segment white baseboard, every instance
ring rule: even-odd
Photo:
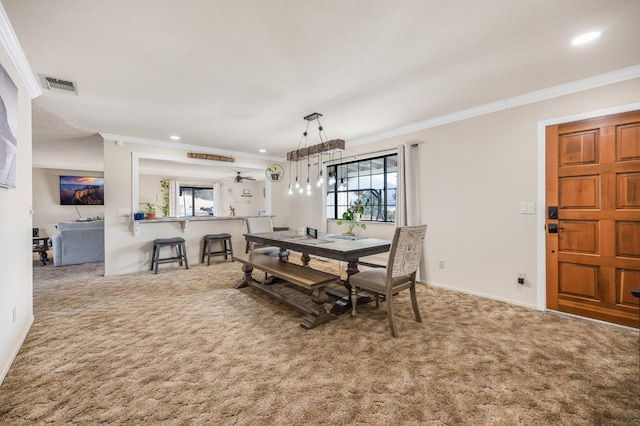
[[[537,306],[533,304],[528,304],[508,299],[496,297],[494,296],[478,292],[471,291],[449,286],[430,281],[425,282],[420,282],[428,285],[454,291],[485,298],[499,301],[531,309],[538,310]]]
[[[10,368],[18,354],[27,336],[34,321],[34,317],[33,314],[30,318],[30,320],[24,330],[17,346],[14,348],[12,353],[0,372],[0,387],[4,380],[10,369]]]

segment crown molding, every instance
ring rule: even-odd
[[[137,144],[148,145],[181,150],[188,151],[194,151],[211,154],[215,154],[227,156],[280,162],[284,162],[287,160],[283,157],[267,156],[259,154],[255,154],[243,152],[220,149],[203,146],[155,140],[137,137],[122,135],[118,135],[100,132],[100,134],[103,139],[112,140],[120,143],[125,142]],[[204,161],[208,161],[210,164],[210,160],[201,160]],[[224,163],[228,165],[234,163]]]
[[[348,148],[412,133],[418,131],[489,114],[495,112],[517,107],[542,101],[620,82],[640,77],[640,65],[635,65],[630,67],[567,83],[490,103],[434,118],[354,140],[346,143]]]
[[[32,99],[42,95],[42,91],[26,58],[2,4],[0,2],[0,43],[6,52],[10,60],[27,89]]]

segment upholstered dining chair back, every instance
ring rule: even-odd
[[[421,225],[417,226],[409,226],[396,228],[390,251],[387,267],[388,278],[396,278],[410,275],[416,272],[419,267],[422,256],[427,225]]]
[[[247,233],[261,233],[272,232],[274,231],[271,217],[255,217],[246,219]],[[247,241],[245,252],[247,253],[250,251],[263,254],[274,257],[278,256],[280,250],[278,247],[264,246],[254,243],[250,243]]]
[[[248,233],[254,233],[273,232],[273,225],[271,217],[255,217],[253,218],[247,218],[246,221],[247,229]]]
[[[397,227],[391,245],[388,263],[386,268],[375,268],[356,273],[350,276],[349,280],[351,287],[352,316],[356,315],[359,290],[374,294],[376,299],[376,306],[379,306],[380,297],[384,297],[386,304],[387,314],[392,336],[398,337],[398,331],[394,319],[393,296],[406,289],[410,290],[411,301],[415,317],[417,322],[422,322],[417,300],[416,289],[416,275],[422,256],[427,225]]]

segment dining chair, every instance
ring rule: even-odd
[[[376,306],[379,306],[380,296],[384,296],[391,333],[393,337],[398,337],[398,332],[394,321],[393,306],[392,300],[394,295],[409,288],[413,310],[417,321],[422,323],[416,295],[416,275],[422,256],[427,225],[418,226],[408,226],[396,228],[386,268],[375,268],[357,273],[350,276],[349,281],[351,285],[352,317],[356,315],[357,296],[358,290],[374,294],[376,299]]]
[[[246,219],[247,233],[261,233],[272,232],[274,231],[271,217],[251,217]],[[279,248],[270,246],[261,246],[255,243],[251,243],[247,240],[245,252],[246,254],[250,251],[265,254],[274,257],[278,256],[279,252]]]

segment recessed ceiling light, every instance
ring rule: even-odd
[[[581,45],[592,41],[598,38],[602,35],[603,31],[593,31],[581,35],[577,37],[572,40],[572,45]]]
[[[259,152],[262,153],[266,153],[266,150],[264,149],[260,149]]]
[[[170,139],[178,141],[176,140],[180,140],[180,136],[175,135],[171,135],[170,138]]]

